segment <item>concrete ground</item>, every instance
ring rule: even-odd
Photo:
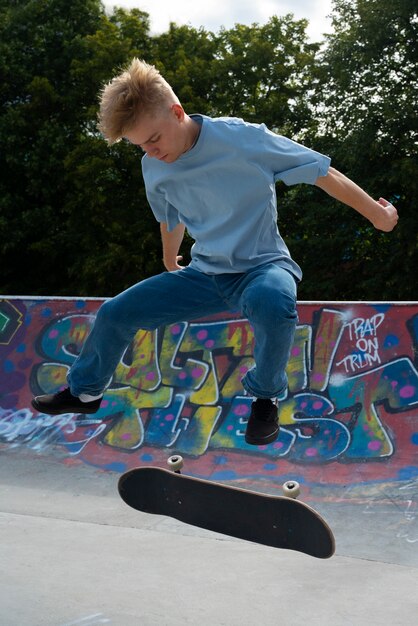
[[[337,542],[337,555],[324,562],[301,554],[264,547],[196,529],[172,520],[139,513],[126,506],[117,495],[118,474],[100,472],[86,466],[69,466],[56,459],[8,449],[0,452],[0,626],[95,626],[101,624],[116,626],[178,626],[185,624],[204,626],[312,625],[329,626],[416,625],[418,610],[418,555],[415,517],[393,506],[373,506],[373,501],[361,506],[330,504],[321,508],[334,530]]]

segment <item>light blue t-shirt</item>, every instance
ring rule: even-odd
[[[212,118],[204,116],[190,116],[201,123],[201,132],[194,146],[171,164],[145,156],[141,159],[148,201],[157,220],[166,224],[169,231],[182,222],[195,242],[191,251],[191,267],[208,274],[244,272],[258,265],[274,261],[278,262],[299,280],[302,274],[298,265],[291,259],[289,251],[278,231],[275,182],[280,180],[289,185],[300,183],[315,183],[318,177],[326,175],[330,164],[330,158],[268,130],[264,124],[252,124],[236,118]]]

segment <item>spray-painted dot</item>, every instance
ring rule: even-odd
[[[209,349],[213,348],[213,347],[215,344],[214,340],[207,340],[204,345],[205,345],[205,347]]]
[[[145,377],[147,379],[145,380],[151,381],[155,380],[156,375],[155,374],[154,372],[148,372]]]
[[[184,379],[188,377],[187,376],[186,372],[180,372],[178,376],[179,379],[184,380]]]
[[[165,416],[165,421],[169,422],[174,420],[175,418],[174,414],[170,413]]]
[[[58,330],[54,329],[53,329],[48,333],[48,337],[51,339],[55,339],[59,334]]]
[[[202,368],[198,367],[192,369],[192,376],[193,378],[198,379],[204,374],[204,370]]]
[[[377,440],[374,440],[368,443],[368,449],[372,451],[376,451],[380,450],[382,446],[382,442],[381,442]]]
[[[230,426],[227,426],[227,431],[229,431],[229,432],[233,430],[234,427],[232,425],[228,425]]]
[[[124,433],[121,435],[121,439],[124,440],[131,440],[132,438],[132,434],[130,433]]]
[[[239,404],[234,407],[233,412],[235,415],[242,416],[246,415],[249,411],[249,407],[245,404]]]
[[[318,455],[318,450],[315,448],[307,448],[305,452],[305,455],[309,457],[314,457]]]
[[[398,381],[391,381],[391,386],[394,390],[398,385]]]
[[[399,390],[399,395],[403,398],[410,398],[414,396],[416,391],[414,386],[410,385],[406,385]]]
[[[107,400],[102,400],[101,405],[100,403],[100,408],[104,408],[108,407],[109,403],[109,401]]]
[[[388,348],[396,346],[399,344],[399,340],[397,336],[395,335],[387,335],[384,341],[384,344],[383,344],[385,348]]]
[[[324,405],[322,401],[317,401],[313,403],[313,408],[314,410],[318,410],[322,409]]]
[[[246,374],[247,373],[249,368],[247,367],[249,366],[242,366],[239,368],[239,372],[242,374]]]
[[[300,355],[301,351],[301,349],[300,348],[296,346],[297,347],[293,347],[291,351],[291,355],[295,357]]]
[[[202,340],[202,341],[206,339],[208,335],[208,331],[206,330],[201,330],[196,333],[197,339]]]
[[[284,446],[285,445],[281,442],[277,442],[273,444],[273,448],[276,449],[282,449]]]
[[[181,326],[177,324],[171,327],[171,333],[172,335],[176,335],[180,333],[181,331]]]
[[[319,383],[324,381],[324,374],[320,373],[316,373],[312,375],[312,380]]]

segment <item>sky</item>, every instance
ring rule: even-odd
[[[250,25],[255,22],[263,25],[273,15],[283,16],[287,13],[293,13],[296,19],[307,18],[310,24],[307,30],[309,38],[313,41],[321,41],[323,32],[331,32],[330,19],[326,17],[331,13],[332,0],[204,0],[200,2],[196,0],[103,0],[106,8],[111,9],[114,5],[128,9],[137,8],[147,12],[150,16],[151,34],[158,34],[167,31],[170,21],[175,22],[179,25],[190,25],[197,28],[201,26],[210,31],[217,32],[223,26],[228,29],[233,27],[235,23]]]

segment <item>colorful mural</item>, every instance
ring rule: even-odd
[[[268,446],[255,447],[245,444],[244,433],[252,401],[243,394],[240,380],[253,362],[254,335],[248,321],[228,313],[188,323],[184,322],[153,331],[139,331],[118,366],[98,413],[92,416],[68,414],[55,417],[36,413],[29,402],[33,394],[54,392],[65,385],[66,374],[88,334],[102,300],[13,298],[0,300],[0,447],[10,449],[28,448],[43,454],[60,455],[64,462],[74,460],[120,472],[137,465],[163,465],[169,454],[179,453],[187,457],[189,473],[218,480],[263,483],[263,488],[273,488],[289,477],[299,479],[308,489],[335,486],[341,495],[344,488],[399,481],[407,482],[417,480],[418,424],[418,303],[401,304],[329,303],[299,303],[299,322],[288,367],[289,391],[280,401],[280,440]]]

